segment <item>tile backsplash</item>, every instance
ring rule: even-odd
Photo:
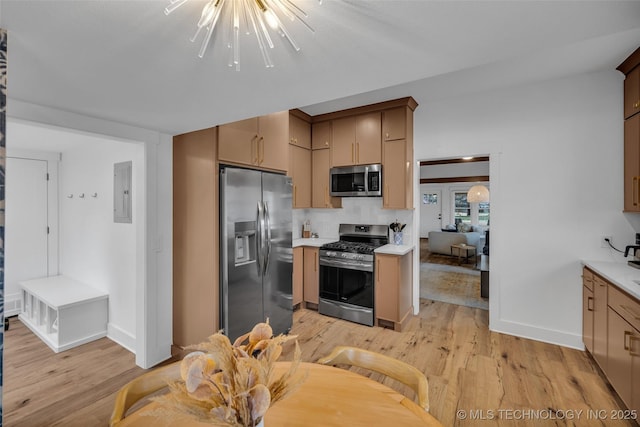
[[[293,209],[293,238],[300,238],[302,234],[302,225],[309,219],[312,232],[317,233],[322,238],[338,238],[338,227],[340,223],[359,224],[375,224],[388,225],[397,220],[401,223],[407,224],[403,232],[403,240],[405,244],[411,244],[413,229],[413,210],[396,210],[382,209],[382,197],[346,197],[342,199],[342,208],[332,209]],[[393,236],[389,236],[391,242]]]

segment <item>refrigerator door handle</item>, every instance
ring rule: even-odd
[[[264,202],[263,205],[265,232],[266,236],[265,243],[265,252],[264,265],[263,270],[264,268],[264,274],[266,275],[269,264],[269,260],[271,252],[272,247],[271,242],[272,237],[270,216],[267,202]]]
[[[256,222],[257,226],[256,251],[256,264],[258,271],[258,275],[261,276],[263,269],[263,262],[264,252],[263,248],[264,244],[264,215],[262,203],[261,201],[257,201],[257,217]]]

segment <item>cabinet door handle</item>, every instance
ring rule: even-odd
[[[379,269],[380,271],[379,264],[379,260],[377,260],[376,265],[376,281],[378,284],[380,279],[379,276]]]
[[[356,144],[352,143],[352,150],[351,155],[352,153],[352,158],[351,163],[355,163],[355,145]]]
[[[317,271],[317,259],[318,261],[317,255],[314,259],[314,271]]]
[[[385,134],[385,138],[388,140],[390,136],[388,132]]]
[[[356,162],[359,163],[359,144],[360,143],[356,142]]]
[[[259,160],[258,164],[262,164],[264,160],[264,137],[260,137],[258,144],[259,150]]]
[[[624,330],[624,338],[623,342],[624,350],[630,351],[631,349],[629,345],[627,345],[627,339],[633,336],[632,332]],[[630,339],[629,341],[631,341]]]
[[[258,139],[259,135],[255,134],[251,141],[252,157],[253,158],[252,163],[257,165],[258,161]],[[254,145],[255,147],[255,152],[254,149]],[[255,158],[254,155],[254,151],[255,153]]]
[[[638,176],[634,176],[632,179],[632,202],[633,206],[638,206]]]
[[[325,146],[329,146],[329,141],[325,141]]]
[[[293,187],[293,206],[296,207],[297,195],[297,187],[295,184]]]
[[[592,312],[594,311],[593,306],[593,302],[594,298],[592,297],[588,297],[587,300],[587,310]]]
[[[628,306],[624,305],[621,305],[619,306],[636,320],[640,320],[640,315],[634,312],[632,308]]]
[[[329,194],[328,188],[326,185],[324,188],[324,201],[325,207],[328,207],[329,205],[329,197],[328,192]]]
[[[640,338],[633,335],[630,335],[629,338],[629,351],[630,355],[638,357],[640,357],[640,352],[636,351],[633,350],[633,341],[638,342],[640,342]]]

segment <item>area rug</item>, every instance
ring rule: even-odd
[[[420,268],[420,298],[434,300],[453,304],[488,310],[489,306],[488,299],[480,297],[480,271],[463,267],[429,263],[421,263]]]

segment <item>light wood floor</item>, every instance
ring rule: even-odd
[[[368,327],[320,315],[315,312],[302,309],[295,312],[293,333],[297,335],[306,361],[315,361],[337,345],[353,345],[385,353],[408,362],[425,372],[429,381],[431,413],[446,426],[559,426],[636,425],[632,422],[588,419],[586,413],[589,408],[607,411],[622,408],[585,352],[500,334],[487,331],[488,313],[483,310],[443,303],[423,300],[419,316],[414,317],[403,332]],[[56,355],[14,318],[5,336],[5,354],[4,425],[32,427],[47,426],[107,426],[115,393],[125,383],[144,371],[134,366],[134,356],[106,338]],[[579,420],[562,420],[540,421],[509,419],[523,417],[517,410],[585,411]],[[494,410],[494,421],[460,420],[455,414],[462,410]],[[409,389],[372,373],[373,378],[410,395]]]

